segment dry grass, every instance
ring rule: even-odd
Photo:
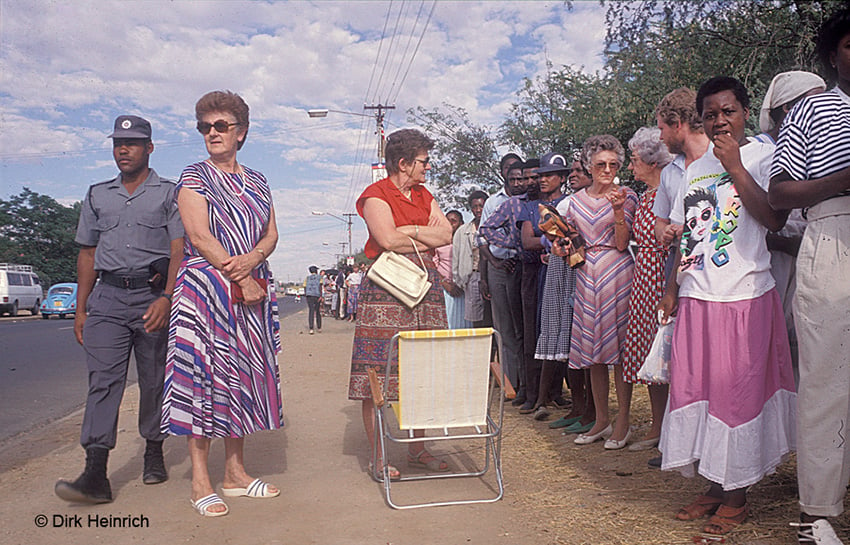
[[[534,545],[666,545],[694,543],[694,538],[701,534],[704,521],[681,522],[673,518],[674,513],[706,488],[708,482],[700,476],[689,480],[676,472],[664,472],[647,467],[647,460],[658,451],[604,451],[601,442],[584,446],[575,445],[571,440],[576,436],[562,436],[560,430],[549,429],[546,422],[538,422],[510,407],[506,409],[503,449],[504,469],[506,477],[506,501],[511,501],[523,515],[522,523],[534,529],[541,538]],[[744,545],[774,545],[796,543],[793,530],[788,524],[798,518],[795,460],[793,456],[775,472],[750,489],[751,516],[747,522],[725,537],[725,543]],[[632,410],[633,423],[640,438],[649,427],[649,401],[644,386],[635,388]],[[838,536],[850,543],[850,513],[838,519]],[[617,407],[613,395],[609,406]]]

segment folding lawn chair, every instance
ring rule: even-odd
[[[403,331],[393,336],[386,366],[383,389],[378,383],[376,370],[370,369],[370,378],[376,409],[375,441],[372,459],[383,459],[383,468],[374,467],[373,478],[383,483],[387,503],[395,509],[494,502],[502,498],[504,492],[501,465],[501,434],[505,402],[504,388],[497,388],[495,381],[490,380],[490,360],[493,337],[501,356],[501,336],[492,328],[420,331]],[[403,475],[396,485],[401,482],[466,477],[484,477],[490,468],[491,458],[495,477],[495,485],[485,485],[486,492],[495,492],[495,496],[415,503],[402,503],[392,500],[387,451],[388,443],[407,444],[418,441],[441,442],[455,441],[452,454],[462,455],[465,459],[450,459],[450,472],[418,475]],[[395,434],[388,424],[386,399],[391,365],[394,354],[398,354],[399,401],[392,404],[399,430],[408,433]],[[426,430],[424,438],[413,437],[413,430]],[[470,455],[472,451],[483,451],[483,461]],[[506,384],[505,377],[500,376],[500,384]],[[373,456],[380,451],[380,458]]]

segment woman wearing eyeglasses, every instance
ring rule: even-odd
[[[633,277],[634,261],[628,250],[638,199],[633,190],[617,185],[616,176],[625,159],[624,149],[615,137],[606,134],[588,138],[583,144],[582,160],[591,173],[592,184],[559,203],[558,209],[567,221],[573,224],[585,240],[586,261],[576,272],[576,283],[573,304],[574,308],[569,356],[570,369],[589,369],[596,414],[595,423],[573,441],[577,444],[589,444],[605,438],[605,449],[619,449],[624,447],[630,438],[629,415],[632,386],[624,381],[621,357],[628,321],[628,302]],[[608,365],[613,365],[618,406],[616,423],[610,421],[608,403],[609,383]]]
[[[370,449],[374,451],[375,439],[375,408],[370,391],[368,368],[376,368],[382,384],[392,336],[402,330],[447,329],[447,319],[443,291],[433,258],[433,250],[452,242],[451,226],[433,196],[424,186],[427,172],[431,169],[428,153],[435,143],[421,131],[414,129],[403,129],[388,135],[385,149],[388,177],[372,184],[365,189],[356,202],[357,211],[364,218],[369,234],[364,251],[367,258],[376,259],[387,249],[403,255],[418,267],[425,266],[431,286],[421,303],[411,309],[372,281],[367,275],[360,284],[352,354],[348,398],[361,401],[361,411]],[[443,473],[450,469],[447,462],[431,454],[426,448],[424,440],[408,443],[407,466]],[[388,401],[398,400],[398,367],[392,366],[388,388]],[[370,473],[376,478],[385,465],[381,453],[374,453],[373,459],[369,463]],[[395,466],[387,464],[390,480],[400,479],[400,472]],[[414,430],[414,437],[424,437],[424,430]]]
[[[229,508],[214,491],[207,467],[211,438],[224,437],[226,463],[222,484],[222,495],[267,498],[279,495],[279,489],[248,475],[243,464],[244,436],[260,430],[281,428],[283,424],[279,372],[276,356],[280,349],[279,325],[273,278],[266,260],[275,248],[278,239],[271,193],[264,175],[237,162],[237,151],[245,144],[249,123],[249,108],[240,96],[230,92],[214,91],[203,96],[196,104],[197,127],[203,138],[210,158],[185,168],[179,180],[177,201],[185,229],[184,257],[178,274],[171,314],[162,423],[165,433],[187,436],[192,468],[192,506],[202,516],[223,516]]]

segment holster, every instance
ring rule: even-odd
[[[152,262],[149,266],[149,271],[150,275],[148,282],[152,289],[159,290],[163,290],[166,286],[168,275],[168,271],[170,263],[170,258],[166,257],[162,257]]]

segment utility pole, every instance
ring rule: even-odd
[[[375,105],[364,105],[364,110],[377,110],[375,115],[377,126],[377,133],[379,137],[379,142],[378,155],[381,163],[385,163],[385,143],[384,126],[383,124],[385,111],[395,109],[395,106],[390,106],[379,104]]]
[[[348,246],[349,252],[353,258],[352,233],[352,218],[358,214],[350,213],[344,213],[343,216],[347,219],[348,239]]]

